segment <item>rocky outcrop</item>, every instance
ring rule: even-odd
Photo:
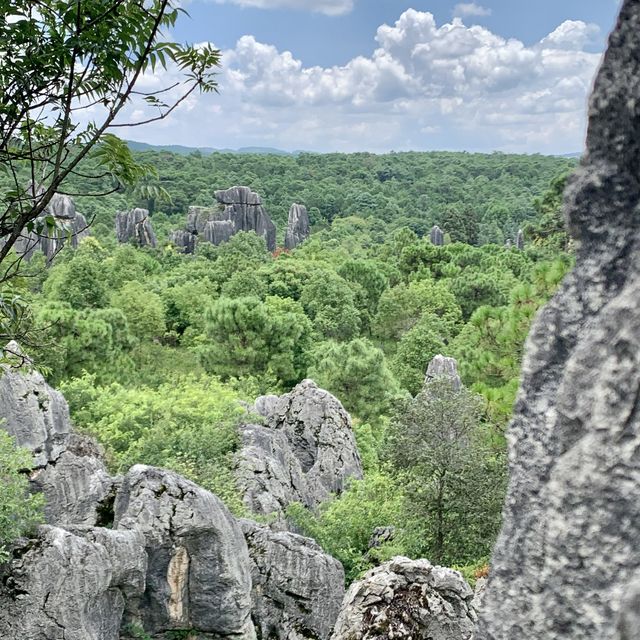
[[[444,246],[444,233],[439,226],[436,225],[431,228],[430,234],[430,239],[431,243],[435,246]]]
[[[181,250],[182,253],[187,254],[191,254],[195,253],[197,242],[197,235],[187,230],[176,230],[171,232],[170,237],[170,242],[176,247]]]
[[[199,632],[250,640],[255,637],[250,617],[251,607],[251,583],[249,557],[243,534],[237,522],[218,498],[174,473],[137,464],[126,475],[115,500],[113,528],[142,533],[148,558],[148,566],[143,606],[127,612],[130,618],[141,620],[146,631],[154,635],[174,629],[193,629]]]
[[[333,494],[342,493],[349,478],[362,478],[362,470],[349,415],[335,397],[320,388],[311,380],[304,380],[289,393],[280,397],[266,396],[257,400],[253,411],[263,417],[265,424],[247,424],[241,430],[243,445],[239,456],[238,477],[246,506],[256,514],[282,513],[291,502],[300,502],[310,508],[315,508]]]
[[[41,468],[51,462],[55,462],[64,450],[71,431],[68,406],[63,396],[47,384],[41,374],[29,367],[18,368],[0,367],[0,427],[14,437],[18,445],[30,449],[34,455],[34,465]],[[21,354],[19,346],[15,343],[10,343],[7,347],[12,353]]]
[[[293,204],[290,209],[288,217],[288,222],[285,237],[285,249],[292,250],[309,237],[311,231],[309,218],[307,210],[305,206],[297,204]]]
[[[251,560],[252,592],[252,615],[259,640],[328,640],[339,612],[344,594],[344,573],[341,563],[323,552],[314,540],[283,531],[273,531],[269,527],[244,520],[241,524],[247,540]]]
[[[630,587],[640,574],[640,393],[640,179],[640,1],[626,0],[596,81],[590,104],[587,150],[564,198],[569,228],[577,248],[575,269],[534,322],[527,344],[522,381],[509,434],[510,482],[504,512],[503,529],[496,544],[478,634],[482,640],[566,640],[630,638],[638,637],[638,610]]]
[[[249,188],[241,186],[215,192],[216,201],[222,206],[217,208],[212,207],[190,206],[188,210],[185,231],[215,245],[219,245],[229,240],[232,236],[241,231],[247,232],[252,231],[263,238],[270,252],[276,249],[276,228],[267,213],[261,201],[260,196]],[[176,231],[171,239],[177,246],[184,247],[186,239],[182,231]]]
[[[69,196],[55,193],[44,211],[35,222],[36,230],[29,232],[25,229],[14,245],[17,254],[28,260],[38,251],[44,254],[46,260],[49,265],[66,243],[70,242],[72,247],[77,248],[80,240],[90,234],[86,218],[76,210],[73,199]],[[44,219],[52,215],[56,223],[54,228],[47,227],[44,223]],[[37,194],[42,195],[44,190],[40,189]]]
[[[447,357],[437,354],[430,362],[427,369],[424,383],[427,384],[436,378],[443,376],[445,376],[451,379],[453,387],[457,390],[461,388],[462,384],[458,371],[457,362],[454,358]]]
[[[397,557],[366,573],[362,579],[352,584],[347,593],[331,639],[338,640],[468,640],[472,637],[477,616],[472,606],[473,592],[458,572],[445,568],[431,565],[427,560],[411,560],[401,557]]]
[[[74,525],[105,526],[111,524],[108,514],[115,495],[116,481],[109,475],[103,462],[102,453],[91,439],[72,433],[64,442],[65,450],[50,464],[34,470],[30,478],[33,489],[43,492],[45,499],[45,519],[48,524],[59,526]]]
[[[242,231],[253,231],[258,235],[264,238],[269,251],[274,251],[276,247],[276,228],[263,206],[259,195],[247,187],[237,186],[226,190],[215,191],[215,198],[220,204],[224,205],[223,218],[234,223],[235,233]]]
[[[4,570],[0,584],[0,637],[7,640],[118,640],[121,620],[126,604],[139,598],[143,594],[146,569],[146,558],[140,534],[133,532],[117,532],[106,529],[78,528],[75,532],[43,525],[35,538],[22,543],[15,553],[13,559]]]
[[[53,525],[79,524],[86,525],[95,525],[99,523],[101,510],[113,491],[114,481],[107,472],[102,459],[102,453],[92,440],[73,432],[71,428],[68,406],[63,396],[47,384],[41,374],[29,366],[18,369],[4,366],[0,376],[0,427],[14,437],[17,444],[30,450],[34,456],[34,469],[30,478],[34,490],[43,491],[45,498],[45,515],[47,523]],[[18,344],[10,343],[7,347],[13,354],[22,354]]]
[[[518,250],[523,251],[525,246],[525,244],[524,233],[522,229],[519,229],[516,238],[515,246]]]
[[[139,247],[157,247],[157,242],[156,237],[151,223],[149,210],[140,208],[135,208],[128,211],[121,211],[116,214],[116,234],[118,242],[123,243],[127,243],[132,242]]]
[[[45,493],[47,523],[35,538],[19,542],[9,563],[0,567],[0,637],[10,640],[112,640],[138,637],[136,629],[157,640],[167,640],[189,630],[199,639],[256,640],[278,639],[285,640],[327,640],[337,616],[344,590],[344,572],[339,562],[324,553],[313,540],[246,521],[238,522],[217,497],[174,473],[141,465],[135,466],[122,478],[111,478],[104,467],[101,451],[89,438],[72,432],[65,398],[49,387],[37,371],[5,368],[0,377],[0,425],[34,453],[35,467],[31,475],[32,488]],[[306,380],[288,395],[260,397],[255,406],[267,424],[254,426],[260,436],[271,436],[273,458],[266,456],[267,462],[295,470],[282,483],[282,492],[272,504],[266,501],[266,491],[275,484],[251,485],[264,506],[263,512],[280,511],[294,498],[314,507],[331,493],[341,490],[349,477],[362,475],[348,416],[336,398]],[[256,441],[254,463],[265,457],[265,443]],[[18,345],[9,344],[11,352],[21,355]]]

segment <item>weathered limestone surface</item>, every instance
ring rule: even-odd
[[[176,230],[171,232],[170,237],[170,241],[185,254],[191,254],[195,253],[197,241],[197,235],[187,230]]]
[[[433,245],[438,246],[444,246],[444,233],[439,226],[436,225],[431,228],[430,234],[430,240]]]
[[[238,186],[225,190],[219,190],[215,192],[216,199],[224,208],[222,220],[228,220],[234,223],[235,233],[241,231],[253,231],[258,235],[264,237],[268,249],[273,252],[276,247],[276,228],[263,206],[259,195],[247,187]]]
[[[349,478],[362,478],[362,470],[349,415],[338,400],[328,392],[321,389],[311,380],[304,380],[289,393],[280,397],[268,396],[257,399],[254,410],[264,418],[265,425],[246,424],[241,430],[244,445],[239,455],[238,476],[245,503],[253,512],[262,514],[283,512],[292,501],[301,502],[311,508],[315,508],[333,493],[342,493]]]
[[[266,526],[243,519],[241,525],[246,537],[251,558],[252,594],[253,606],[252,615],[259,639],[288,640],[328,640],[339,612],[344,594],[344,570],[338,561],[324,553],[315,541],[289,532],[272,530]]]
[[[122,615],[126,602],[139,596],[143,593],[146,562],[142,536],[135,532],[118,532],[105,529],[84,528],[74,532],[43,525],[35,539],[26,541],[4,572],[0,585],[0,637],[6,640],[118,640]]]
[[[397,557],[371,570],[359,581],[353,583],[347,592],[331,640],[471,640],[477,618],[472,603],[474,593],[459,573],[450,569],[431,565],[427,560],[411,560],[401,557]]]
[[[308,238],[311,232],[310,222],[307,210],[305,205],[293,204],[290,209],[288,217],[288,223],[285,236],[285,249],[292,250]]]
[[[116,234],[117,238],[120,243],[127,243],[133,241],[138,247],[157,247],[157,242],[156,237],[151,223],[149,210],[140,208],[135,208],[131,210],[116,213]]]
[[[640,319],[640,57],[640,1],[625,0],[595,85],[589,108],[587,151],[567,190],[565,206],[570,232],[577,246],[576,268],[535,321],[527,345],[521,386],[510,431],[510,482],[504,513],[504,525],[496,546],[478,634],[481,640],[604,640],[638,637],[637,590],[630,595],[630,586],[640,574]]]
[[[218,498],[175,473],[137,464],[126,475],[116,498],[114,527],[118,530],[138,531],[143,535],[148,559],[146,586],[143,602],[138,611],[129,611],[130,617],[142,619],[146,631],[156,634],[173,629],[194,629],[200,632],[234,637],[240,640],[252,640],[255,635],[250,617],[251,609],[251,582],[248,550],[242,531],[237,522]]]
[[[457,362],[454,358],[442,356],[443,355],[438,354],[429,363],[425,377],[425,384],[440,376],[446,376],[450,378],[455,389],[460,389],[462,385],[460,377],[458,373]]]
[[[57,227],[53,230],[45,229],[29,232],[25,230],[17,240],[14,246],[17,253],[29,261],[37,251],[43,252],[49,265],[68,240],[75,249],[78,245],[81,239],[89,235],[88,223],[85,217],[76,210],[73,199],[69,196],[55,193],[41,216],[36,220],[36,224],[41,223],[45,217],[52,215],[55,219]],[[35,197],[42,194],[44,190],[38,189]]]
[[[45,499],[45,517],[47,523],[55,526],[78,525],[88,525],[92,526],[108,524],[102,520],[114,497],[116,488],[116,480],[110,476],[104,464],[101,451],[90,438],[71,433],[65,440],[65,450],[51,463],[34,471],[30,478],[33,489],[44,492]]]
[[[18,445],[30,449],[34,454],[34,465],[40,467],[56,460],[66,448],[66,442],[71,430],[68,406],[62,394],[50,387],[39,372],[25,368],[19,369],[4,367],[0,369],[0,427],[14,437]],[[14,353],[21,354],[19,346],[15,343],[11,343],[6,347]]]

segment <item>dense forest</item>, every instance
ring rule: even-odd
[[[154,166],[157,174],[136,189],[98,197],[77,176],[64,187],[91,224],[91,234],[75,250],[67,246],[46,269],[43,256],[36,254],[12,285],[31,309],[32,358],[69,400],[75,426],[99,438],[114,472],[138,462],[172,468],[218,494],[237,515],[246,511],[234,486],[233,465],[244,404],[262,394],[286,392],[307,376],[338,397],[351,415],[366,475],[314,513],[297,504],[290,508],[289,518],[344,564],[350,580],[375,563],[399,553],[463,568],[469,577],[487,562],[499,525],[506,480],[504,432],[516,392],[524,342],[535,311],[549,298],[572,263],[559,208],[562,188],[575,160],[555,157],[437,153],[272,156],[194,153],[187,155],[150,151],[136,154],[138,161]],[[258,192],[277,227],[281,246],[288,209],[295,201],[309,208],[313,235],[295,250],[268,252],[264,240],[253,233],[239,233],[219,246],[200,242],[195,255],[184,255],[168,241],[170,230],[183,227],[188,205],[213,205],[213,191],[243,184]],[[115,242],[115,212],[136,206],[146,207],[159,240],[156,249]],[[464,387],[453,399],[450,387],[423,389],[426,366],[437,353],[457,359]],[[449,418],[465,426],[452,441],[442,442],[440,423]],[[373,529],[393,526],[395,535],[372,549],[369,544]],[[428,232],[435,223],[445,231],[445,246],[433,246]],[[509,246],[520,228],[525,230],[525,250]]]

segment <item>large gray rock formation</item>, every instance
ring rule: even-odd
[[[289,393],[280,397],[266,396],[257,400],[253,410],[264,418],[264,425],[245,425],[241,430],[243,445],[239,455],[238,478],[246,506],[258,514],[282,513],[291,502],[300,502],[313,509],[334,494],[342,493],[349,478],[362,478],[362,469],[349,416],[339,401],[329,393],[321,389],[311,380],[304,380]]]
[[[276,247],[276,228],[263,206],[259,195],[247,187],[237,186],[226,190],[215,191],[215,198],[220,204],[224,205],[223,218],[234,223],[235,232],[244,231],[253,231],[258,235],[264,237],[268,249],[273,252]]]
[[[285,237],[285,249],[292,250],[309,237],[311,231],[310,222],[307,210],[305,206],[297,204],[293,204],[290,209],[288,217],[288,222]]]
[[[331,640],[471,640],[477,618],[475,610],[472,605],[473,592],[459,573],[450,569],[431,565],[427,560],[411,560],[398,556],[366,573],[362,579],[352,584],[347,592]]]
[[[135,532],[118,532],[105,529],[79,528],[73,532],[43,525],[36,538],[24,542],[4,571],[0,583],[0,637],[6,640],[118,640],[121,620],[125,605],[139,598],[143,594],[146,563],[142,536]]]
[[[34,470],[30,478],[33,489],[43,492],[45,499],[45,519],[48,524],[59,526],[74,525],[105,526],[111,523],[108,514],[115,495],[116,481],[109,475],[103,462],[102,453],[90,438],[71,433],[64,443],[65,449],[58,457],[45,466]]]
[[[17,254],[28,260],[32,258],[35,253],[39,251],[45,255],[46,260],[49,265],[66,243],[70,242],[72,247],[77,248],[81,239],[89,235],[88,223],[85,217],[76,210],[73,199],[69,196],[55,193],[44,211],[35,222],[37,230],[30,231],[24,230],[14,245]],[[44,225],[44,219],[48,216],[53,216],[55,220],[55,228],[49,228]],[[44,190],[38,189],[35,198],[42,194]]]
[[[444,233],[440,227],[434,224],[430,232],[430,240],[433,245],[438,246],[444,246]]]
[[[171,232],[170,237],[170,242],[180,249],[182,253],[189,254],[195,253],[197,242],[197,235],[187,230],[176,230]]]
[[[458,371],[457,362],[454,358],[442,356],[441,354],[437,354],[430,362],[427,369],[424,382],[426,384],[439,377],[445,376],[451,379],[453,387],[456,389],[461,389],[462,383]]]
[[[268,249],[273,252],[276,247],[276,228],[267,213],[261,201],[260,196],[249,188],[240,186],[214,192],[216,199],[221,207],[190,206],[188,210],[185,231],[215,245],[219,245],[229,240],[232,236],[241,231],[247,232],[252,231],[264,238]],[[179,231],[172,234],[172,240],[176,246],[185,247],[186,237]]]
[[[244,519],[241,524],[247,540],[251,562],[253,618],[259,640],[328,640],[339,612],[344,594],[344,570],[338,561],[324,553],[315,541],[292,533],[272,530],[268,527]]]
[[[122,211],[117,213],[115,223],[117,242],[124,243],[134,242],[138,247],[157,247],[157,242],[156,237],[151,223],[149,210],[141,208],[135,208],[128,211]]]
[[[127,614],[133,619],[140,619],[146,631],[155,634],[175,629],[193,629],[199,632],[245,640],[256,638],[251,620],[251,582],[248,550],[242,531],[237,522],[218,498],[174,473],[137,464],[126,475],[115,500],[114,529],[140,532],[144,538],[148,561],[148,567],[143,605]]]
[[[41,467],[55,461],[66,448],[66,442],[71,430],[68,406],[62,394],[50,387],[39,372],[27,367],[19,369],[3,366],[0,370],[0,427],[14,437],[18,445],[30,449],[34,455],[34,466]],[[12,353],[21,354],[20,347],[14,342],[6,346]]]
[[[640,352],[640,1],[625,0],[596,81],[590,104],[586,155],[567,189],[565,205],[569,228],[577,248],[575,269],[535,321],[527,345],[521,386],[510,431],[510,482],[504,512],[504,524],[494,552],[478,635],[482,640],[583,640],[639,637],[637,600],[629,600],[631,586],[640,574]]]
[[[76,524],[95,525],[99,523],[101,511],[113,491],[114,481],[106,471],[99,448],[89,438],[72,433],[67,402],[63,396],[47,384],[41,374],[30,367],[16,368],[5,366],[0,371],[0,427],[14,437],[17,444],[30,450],[34,456],[34,470],[31,476],[33,489],[43,491],[45,498],[45,516],[48,523],[54,525]],[[15,354],[21,354],[20,347],[15,343],[11,343],[6,347]]]

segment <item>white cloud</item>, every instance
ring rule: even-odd
[[[471,17],[475,16],[482,17],[488,16],[492,13],[491,9],[482,6],[474,2],[469,2],[465,3],[460,3],[456,4],[453,10],[453,15],[456,17]]]
[[[305,10],[328,15],[333,16],[346,14],[352,10],[354,5],[354,0],[215,0],[219,3],[231,3],[239,6],[266,9],[286,9]]]
[[[323,151],[391,150],[435,148],[537,152],[566,152],[582,149],[587,96],[600,56],[584,49],[596,33],[595,26],[568,20],[536,44],[528,46],[516,39],[504,38],[479,25],[467,26],[458,18],[438,26],[432,14],[409,9],[392,25],[381,25],[376,33],[377,49],[369,56],[358,56],[342,66],[306,66],[289,51],[282,51],[249,35],[241,37],[233,48],[223,52],[223,68],[219,80],[221,94],[196,97],[163,123],[135,130],[135,140],[143,135],[149,142],[178,143],[195,146],[235,147],[259,145]],[[144,78],[145,86],[155,87],[155,78]],[[171,80],[164,74],[163,84]]]

